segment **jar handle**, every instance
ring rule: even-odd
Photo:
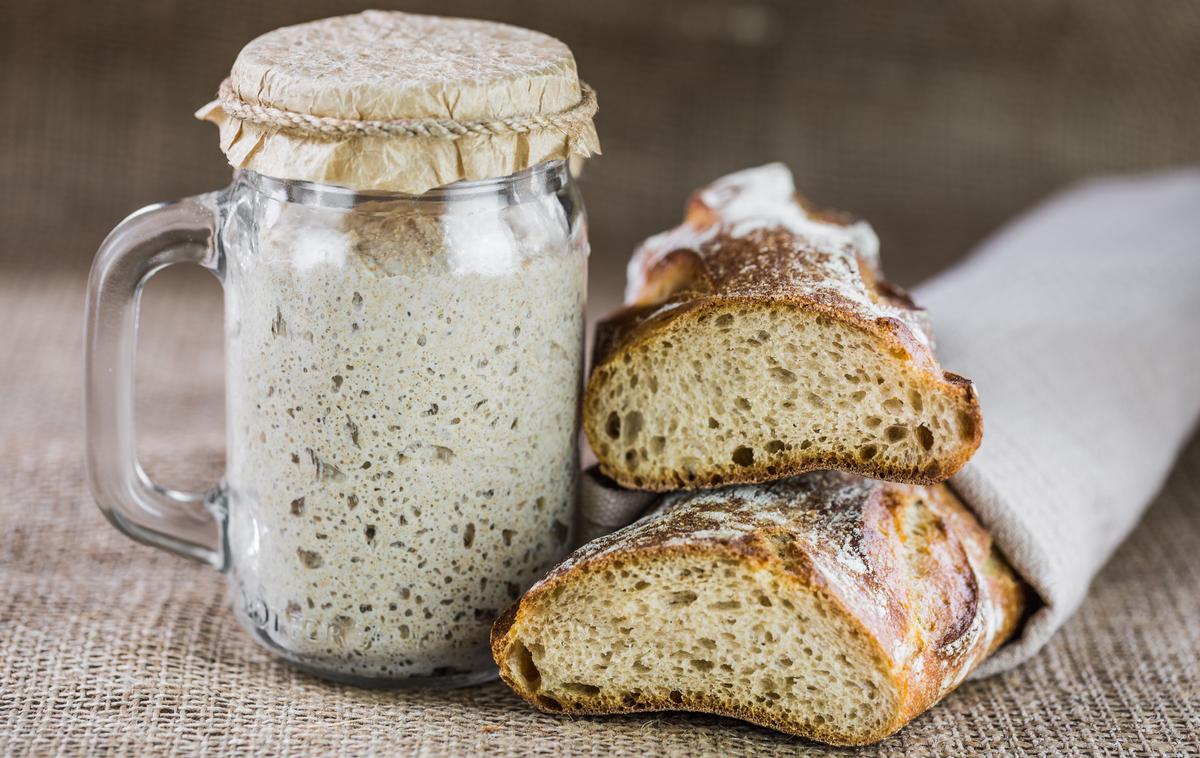
[[[222,279],[222,260],[216,245],[217,192],[147,207],[127,217],[106,237],[95,257],[88,284],[86,335],[86,416],[87,462],[91,489],[98,506],[112,524],[133,539],[223,569],[224,494],[220,485],[205,493],[178,492],[151,481],[137,459],[133,410],[133,373],[139,303],[143,285],[159,270],[178,263],[198,264]]]

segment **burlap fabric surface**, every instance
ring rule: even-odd
[[[730,720],[671,714],[600,719],[554,717],[535,713],[498,683],[453,692],[384,692],[331,685],[292,670],[259,649],[244,635],[227,609],[223,579],[211,571],[131,542],[106,525],[87,492],[83,471],[80,367],[83,272],[53,277],[0,277],[0,389],[0,472],[0,750],[2,754],[224,752],[264,751],[281,754],[378,751],[411,754],[792,754],[822,750],[816,745]],[[1200,723],[1200,592],[1200,442],[1192,442],[1141,526],[1102,572],[1082,609],[1037,657],[1010,673],[965,686],[899,734],[865,753],[922,755],[999,754],[1196,754]],[[153,476],[174,485],[198,488],[219,475],[222,453],[219,311],[216,286],[202,278],[178,278],[151,287],[145,312],[139,385],[143,456]]]

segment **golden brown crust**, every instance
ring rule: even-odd
[[[1024,588],[992,544],[988,534],[948,488],[883,483],[847,474],[824,472],[766,485],[666,496],[653,514],[634,525],[584,546],[534,587],[496,622],[492,632],[492,651],[505,681],[525,699],[544,711],[593,714],[661,710],[692,710],[726,715],[835,744],[864,744],[886,737],[954,689],[970,671],[1014,633],[1026,601]],[[507,653],[522,626],[557,595],[560,587],[620,562],[646,563],[683,554],[731,558],[771,571],[792,592],[813,592],[860,631],[900,696],[881,729],[856,734],[817,730],[792,723],[768,707],[748,709],[702,697],[644,694],[632,701],[547,700],[532,692],[509,670]],[[725,512],[718,532],[706,514],[718,509]]]

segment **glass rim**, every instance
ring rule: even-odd
[[[461,181],[431,189],[424,193],[414,194],[382,190],[358,190],[344,186],[303,180],[281,179],[247,169],[237,169],[234,174],[234,183],[245,182],[259,193],[283,202],[337,208],[387,201],[412,202],[447,202],[469,198],[508,193],[520,195],[542,195],[555,193],[565,185],[569,176],[566,161],[557,159],[544,162],[510,175],[478,180]]]

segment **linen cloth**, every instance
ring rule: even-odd
[[[985,422],[982,447],[951,484],[992,533],[997,545],[1042,601],[1018,635],[973,673],[975,679],[1007,670],[1034,655],[1079,606],[1097,572],[1136,523],[1163,482],[1200,413],[1200,170],[1183,170],[1154,175],[1092,181],[1058,195],[1009,224],[959,264],[917,289],[915,299],[931,314],[942,367],[973,379],[979,392]],[[589,469],[582,490],[583,523],[614,526],[633,521],[647,505],[643,493],[620,493]]]

